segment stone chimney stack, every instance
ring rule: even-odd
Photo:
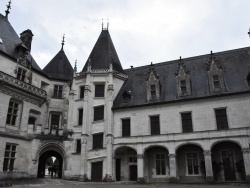
[[[31,30],[29,29],[28,29],[24,31],[20,34],[20,38],[25,46],[30,50],[28,51],[31,51],[31,47],[32,41],[33,36],[34,36]]]

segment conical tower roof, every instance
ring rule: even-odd
[[[47,75],[53,79],[61,80],[65,81],[72,80],[73,74],[73,69],[63,49],[61,49],[56,55],[46,66],[43,70],[43,72],[47,74]]]
[[[109,69],[110,63],[111,62],[112,62],[113,68],[113,70],[123,73],[124,73],[124,71],[121,64],[117,54],[110,35],[108,30],[107,29],[103,29],[91,53],[83,69],[83,71],[87,71],[88,64],[90,63],[92,71],[94,69]]]

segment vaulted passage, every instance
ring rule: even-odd
[[[37,177],[40,178],[45,178],[43,177],[50,178],[62,178],[62,173],[63,159],[61,155],[57,152],[52,150],[50,150],[45,152],[40,156],[39,160],[38,171]]]

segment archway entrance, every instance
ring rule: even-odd
[[[63,157],[57,152],[52,150],[51,150],[45,152],[40,156],[39,161],[38,169],[38,173],[37,177],[40,178],[48,177],[49,178],[62,178]]]
[[[228,141],[224,141],[216,144],[212,147],[212,156],[213,171],[214,177],[216,181],[238,181],[245,180],[245,171],[242,152],[241,151],[241,147],[237,144],[233,142]]]
[[[116,179],[116,181],[137,181],[137,152],[133,149],[129,147],[124,147],[126,146],[118,148],[115,152],[116,159],[115,163]]]

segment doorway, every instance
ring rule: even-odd
[[[131,181],[137,181],[137,165],[129,165],[130,180]]]
[[[228,150],[221,151],[222,160],[223,164],[223,167],[224,171],[225,181],[235,181],[236,179],[235,170],[234,153],[232,149]]]
[[[121,159],[116,159],[116,181],[121,181]]]
[[[40,178],[62,178],[62,174],[63,160],[62,156],[57,152],[52,150],[49,150],[42,154],[39,159],[38,170],[37,177]]]
[[[97,182],[102,181],[102,175],[103,167],[103,163],[102,161],[100,162],[96,162],[92,163],[91,174],[91,181],[93,181]]]

